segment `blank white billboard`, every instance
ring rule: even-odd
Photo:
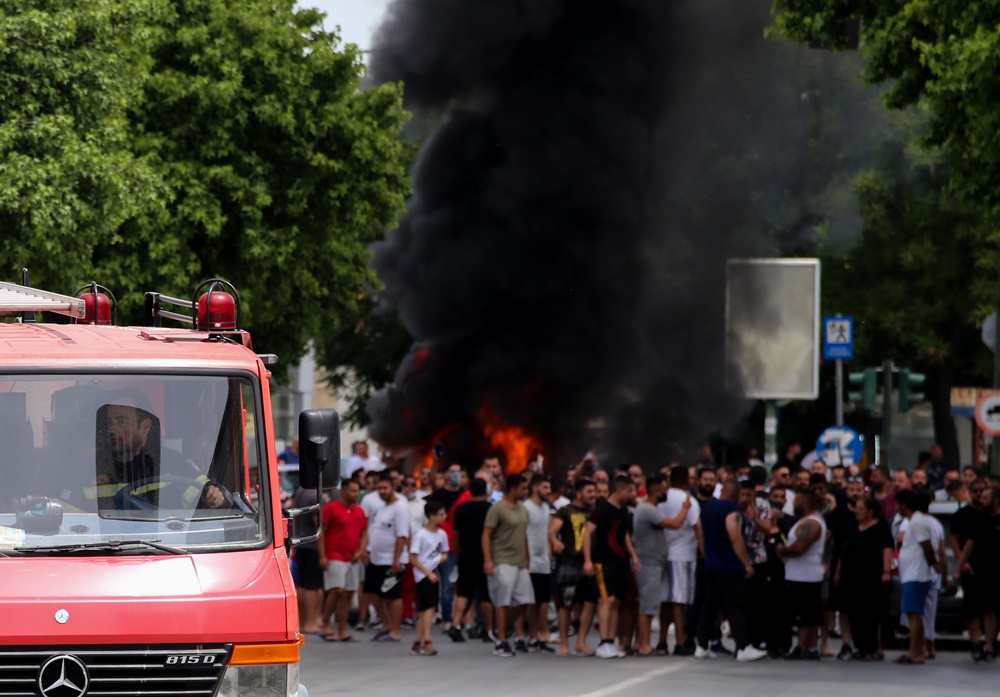
[[[727,264],[726,328],[727,332],[727,371],[730,387],[739,389],[747,398],[773,400],[814,400],[818,397],[820,352],[820,263],[818,259],[732,259]]]

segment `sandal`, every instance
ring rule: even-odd
[[[924,664],[924,661],[918,661],[911,658],[905,654],[897,658],[894,663],[906,665],[920,665]]]
[[[669,650],[668,646],[665,642],[661,642],[656,646],[654,650],[657,655],[669,655]]]

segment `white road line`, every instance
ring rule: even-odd
[[[683,663],[674,663],[625,680],[605,688],[572,696],[575,697],[606,697],[623,691],[649,681],[655,678],[675,672],[683,668],[687,664]]]

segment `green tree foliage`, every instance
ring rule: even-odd
[[[60,287],[84,280],[90,275],[90,257],[95,239],[113,237],[124,222],[141,214],[152,215],[164,194],[149,163],[132,153],[127,108],[139,98],[149,65],[143,29],[155,9],[149,0],[9,0],[0,6],[0,267],[3,280],[12,280],[21,265],[32,268],[34,280],[54,280]]]
[[[994,216],[1000,203],[1000,141],[995,137],[1000,130],[1000,95],[995,88],[997,66],[1000,61],[1000,7],[991,2],[931,2],[916,0],[889,3],[876,0],[774,0],[776,34],[803,43],[826,40],[835,48],[845,47],[847,22],[861,18],[861,48],[866,58],[864,76],[871,84],[889,84],[885,102],[892,108],[903,108],[921,103],[929,115],[927,142],[944,148],[953,171],[955,191],[963,197],[985,205]]]
[[[0,173],[0,210],[26,243],[22,248],[4,237],[1,260],[7,268],[28,264],[38,285],[72,289],[93,277],[116,292],[126,320],[139,322],[143,291],[154,290],[189,298],[201,279],[222,276],[241,289],[245,323],[255,335],[255,349],[279,354],[285,366],[301,357],[310,341],[354,316],[358,297],[376,282],[368,268],[368,245],[396,220],[409,187],[400,132],[406,119],[398,84],[361,90],[364,69],[357,46],[341,44],[337,34],[324,29],[321,12],[296,9],[293,0],[146,0],[149,4],[94,0],[71,3],[41,0],[17,0],[21,13],[0,12],[3,69],[0,83],[0,147],[29,160],[5,157],[6,171]]]
[[[957,439],[950,411],[950,392],[953,385],[980,384],[988,375],[989,353],[980,340],[977,325],[982,313],[969,301],[976,289],[975,267],[982,254],[981,216],[974,207],[947,192],[948,172],[941,164],[918,160],[898,142],[893,144],[878,167],[859,176],[856,183],[864,226],[863,233],[845,256],[830,256],[824,263],[824,305],[855,316],[858,323],[856,366],[876,365],[888,357],[898,365],[929,374],[928,396],[933,406],[935,435],[953,461],[958,461]]]
[[[134,292],[141,290],[135,278],[168,291],[188,294],[198,281],[212,274],[226,277],[242,289],[248,324],[254,333],[257,349],[278,353],[286,364],[300,359],[308,342],[353,310],[359,293],[374,280],[367,268],[368,246],[401,211],[408,185],[399,133],[405,119],[397,84],[361,90],[363,71],[359,50],[321,27],[322,15],[312,10],[296,10],[292,0],[174,0],[154,28],[153,69],[134,115],[137,151],[154,162],[172,196],[166,221],[135,219],[117,237],[102,240],[96,250],[98,266],[120,285]]]
[[[890,157],[856,181],[865,226],[863,234],[847,256],[832,255],[824,267],[827,306],[854,313],[859,320],[859,358],[872,365],[887,357],[929,373],[936,435],[954,462],[958,458],[954,427],[948,412],[952,385],[982,383],[986,378],[989,355],[978,340],[980,322],[991,310],[996,284],[1000,170],[1000,145],[995,137],[1000,125],[1000,98],[993,87],[1000,50],[1000,10],[989,3],[917,2],[882,3],[871,0],[775,0],[775,35],[803,43],[825,41],[836,50],[847,47],[846,26],[860,18],[864,80],[885,86],[884,103],[891,109],[908,111],[909,125],[920,124],[889,146]]]

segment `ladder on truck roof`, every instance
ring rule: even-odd
[[[30,312],[52,312],[80,319],[85,317],[85,303],[84,299],[54,293],[22,285],[5,282],[0,282],[0,316],[7,316]]]

